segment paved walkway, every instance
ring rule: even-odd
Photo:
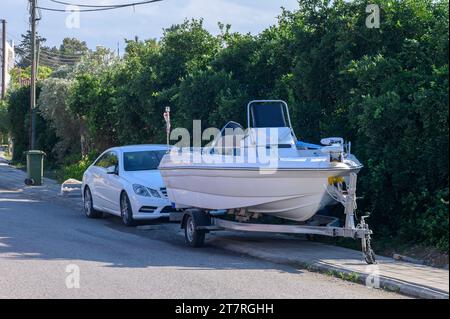
[[[284,264],[297,265],[315,271],[332,274],[345,279],[362,283],[370,287],[377,286],[393,291],[420,298],[449,298],[449,270],[442,269],[399,261],[387,257],[377,256],[377,265],[367,265],[362,259],[362,253],[358,251],[306,240],[284,235],[226,232],[210,234],[210,244],[229,250],[270,261]]]
[[[389,258],[378,256],[378,265],[368,266],[362,259],[362,254],[357,251],[335,246],[312,242],[284,235],[246,233],[240,232],[219,232],[208,234],[208,244],[224,249],[278,263],[295,265],[312,270],[335,275],[345,279],[355,281],[371,286],[377,286],[419,298],[449,298],[449,270],[441,269],[399,261]],[[80,198],[66,197],[60,195],[61,186],[53,180],[44,179],[44,186],[26,186],[22,183],[27,173],[11,167],[1,159],[2,154],[0,153],[0,187],[10,189],[20,190],[26,195],[52,202],[60,202],[73,208],[82,209],[82,203]]]

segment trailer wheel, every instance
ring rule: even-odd
[[[201,230],[197,230],[197,223],[195,219],[192,215],[188,215],[186,219],[185,224],[184,231],[185,229],[185,240],[188,245],[192,247],[199,247],[203,246],[205,239],[205,231]]]

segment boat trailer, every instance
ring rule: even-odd
[[[340,228],[338,218],[328,216],[316,215],[303,224],[277,224],[255,223],[232,221],[221,218],[223,215],[227,214],[227,210],[219,211],[210,210],[199,208],[187,208],[180,212],[172,213],[169,219],[181,221],[181,228],[184,229],[186,243],[190,246],[195,247],[199,247],[203,245],[205,240],[205,234],[212,231],[227,230],[274,233],[295,234],[318,235],[333,237],[343,237],[357,239],[361,240],[362,251],[364,260],[369,264],[376,264],[375,255],[371,247],[371,238],[372,232],[365,220],[369,215],[362,216],[359,223],[355,225],[356,195],[356,181],[357,177],[356,173],[351,173],[349,179],[348,185],[344,188],[343,183],[332,183],[326,186],[329,195],[344,206],[345,220],[345,225]]]

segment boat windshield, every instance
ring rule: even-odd
[[[157,169],[163,157],[167,152],[163,150],[156,150],[154,151],[142,151],[128,152],[124,152],[123,156],[124,162],[124,170],[127,171],[155,170]]]
[[[252,104],[250,109],[253,127],[257,128],[261,128],[266,127],[266,128],[275,127],[288,127],[285,117],[284,105],[279,102],[265,102],[263,103]]]

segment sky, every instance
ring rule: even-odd
[[[119,44],[120,51],[124,49],[124,39],[133,39],[137,36],[141,39],[158,38],[162,37],[163,29],[182,22],[186,18],[203,18],[205,28],[215,35],[219,32],[218,21],[231,24],[231,31],[256,34],[276,23],[276,18],[281,12],[281,7],[294,11],[298,6],[297,0],[164,0],[160,2],[108,11],[79,13],[79,29],[77,25],[77,17],[65,12],[57,12],[41,11],[42,18],[38,25],[38,33],[47,39],[46,46],[59,46],[64,37],[75,37],[85,41],[92,50],[99,45],[116,50]],[[29,23],[28,0],[0,0],[0,19],[7,19],[7,36],[17,43],[20,35],[29,29]],[[76,4],[102,5],[121,4],[141,1],[143,0],[60,0]],[[38,6],[45,7],[66,9],[65,5],[60,5],[48,0],[38,0]]]

